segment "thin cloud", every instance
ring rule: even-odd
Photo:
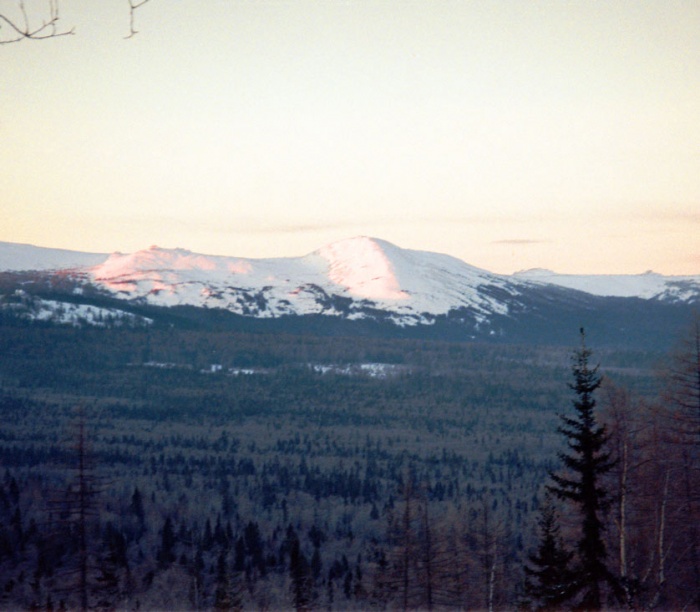
[[[299,223],[271,222],[248,219],[243,220],[230,230],[221,225],[216,228],[220,231],[233,231],[241,233],[254,233],[258,234],[279,233],[287,234],[317,232],[332,230],[342,230],[350,232],[370,227],[424,226],[431,225],[469,225],[503,223],[505,217],[496,215],[450,216],[442,215],[432,215],[428,216],[409,216],[400,218],[388,217],[366,217],[333,221],[326,221]],[[515,222],[524,221],[526,218],[514,218]]]
[[[254,234],[258,235],[308,233],[359,227],[367,224],[360,222],[329,222],[307,223],[293,223],[277,222],[247,218],[237,218],[233,215],[226,219],[189,219],[179,216],[148,215],[143,217],[129,216],[115,216],[114,220],[122,225],[142,225],[146,222],[162,229],[177,231],[187,229],[189,233],[236,234]]]
[[[331,231],[340,231],[349,233],[364,232],[371,228],[406,226],[451,225],[461,225],[470,226],[487,224],[502,223],[504,218],[494,215],[479,215],[458,217],[441,215],[431,215],[399,218],[389,217],[371,217],[367,216],[350,219],[342,219],[334,221],[326,220],[316,222],[310,221],[297,223],[264,219],[257,219],[249,217],[239,219],[233,222],[229,220],[217,223],[211,220],[195,222],[194,227],[202,230],[220,233],[230,233],[264,235],[273,234],[304,234]],[[192,223],[188,221],[188,228],[193,229]],[[168,223],[173,224],[172,218]],[[524,219],[515,219],[516,222]]]
[[[526,245],[541,244],[550,243],[551,241],[544,240],[526,239],[506,239],[500,240],[492,241],[492,244],[507,245]]]
[[[687,206],[661,203],[653,203],[639,202],[634,211],[634,215],[635,219],[655,222],[662,222],[700,224],[700,213],[693,210],[686,210]],[[622,213],[618,213],[611,217],[616,219],[629,220],[630,215],[629,211]],[[694,208],[700,208],[696,204]]]
[[[689,212],[659,211],[660,212],[647,214],[647,217],[654,219],[655,218],[664,221],[678,222],[700,224],[700,213]]]
[[[364,224],[351,222],[352,223],[337,222],[335,223],[317,223],[295,224],[286,224],[282,223],[274,224],[244,224],[231,230],[241,233],[254,234],[286,234],[309,233],[320,232],[332,230],[341,230],[345,229],[350,230]]]

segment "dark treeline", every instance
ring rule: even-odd
[[[569,352],[558,348],[178,331],[82,329],[11,324],[0,327],[0,467],[0,606],[12,609],[295,609],[439,608],[508,609],[540,605],[536,592],[526,589],[526,571],[541,540],[544,487],[566,443],[557,431],[559,416],[571,404]],[[661,386],[653,369],[660,355],[610,351],[596,354],[608,379],[597,392],[615,466],[604,477],[611,501],[604,514],[608,567],[620,578],[626,605],[633,607],[675,607],[695,603],[686,587],[697,558],[696,440],[679,445],[678,381]],[[558,524],[558,537],[574,546],[577,525],[573,519]],[[574,516],[561,505],[552,516]],[[604,604],[618,608],[612,590]]]

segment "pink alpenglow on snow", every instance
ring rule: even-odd
[[[667,301],[692,302],[700,296],[700,276],[668,277],[650,273],[639,275],[564,275],[542,270],[532,270],[509,276],[493,274],[449,255],[401,248],[384,240],[362,236],[333,243],[301,257],[257,259],[204,255],[181,249],[150,248],[129,254],[89,254],[0,242],[0,270],[66,270],[78,283],[85,282],[126,299],[143,301],[156,306],[193,306],[224,309],[241,315],[265,318],[293,315],[321,314],[347,317],[351,319],[367,317],[366,307],[383,310],[399,325],[431,324],[438,316],[465,308],[481,321],[495,314],[506,315],[519,294],[538,286],[558,285],[601,296],[630,296]]]
[[[377,240],[365,237],[357,237],[328,245],[319,250],[318,254],[329,263],[329,280],[345,288],[351,295],[370,299],[393,300],[401,300],[408,299],[408,294],[401,290],[399,281],[396,275],[394,267]]]

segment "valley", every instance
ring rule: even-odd
[[[19,323],[0,327],[0,388],[3,422],[0,444],[5,522],[0,553],[3,600],[10,607],[74,601],[80,589],[74,574],[79,552],[69,538],[80,481],[85,478],[89,513],[89,601],[144,608],[196,609],[213,607],[223,580],[241,608],[296,608],[300,596],[311,608],[366,609],[368,605],[392,606],[398,591],[390,579],[404,546],[423,547],[426,527],[433,531],[435,562],[450,566],[441,570],[439,607],[509,607],[523,595],[522,564],[536,542],[536,521],[545,482],[563,442],[556,431],[559,413],[568,406],[569,349],[560,347],[449,343],[432,341],[183,330],[86,328]],[[662,355],[635,351],[601,351],[597,356],[617,382],[650,399],[657,391],[654,367]],[[416,607],[424,606],[425,586],[418,573],[411,597]],[[483,586],[490,571],[497,582],[496,597]],[[65,521],[52,518],[53,507],[63,507]],[[217,569],[222,558],[230,569],[224,576]],[[410,526],[401,526],[408,511]]]

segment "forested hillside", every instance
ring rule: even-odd
[[[524,567],[539,541],[538,525],[549,471],[557,469],[565,441],[557,430],[560,415],[571,405],[570,349],[525,346],[153,329],[82,329],[8,321],[0,327],[0,605],[10,609],[224,609],[511,608],[538,604],[525,589]],[[685,604],[688,596],[679,586],[689,578],[697,549],[688,548],[697,505],[694,475],[680,467],[694,462],[697,446],[672,447],[664,428],[657,367],[663,354],[605,349],[594,353],[606,378],[599,392],[600,415],[612,434],[611,453],[627,462],[624,485],[618,467],[605,478],[613,501],[606,515],[610,566],[619,574],[624,563],[626,598],[635,605]],[[625,492],[625,521],[620,522],[620,492]],[[576,528],[570,520],[561,526],[564,537]]]

